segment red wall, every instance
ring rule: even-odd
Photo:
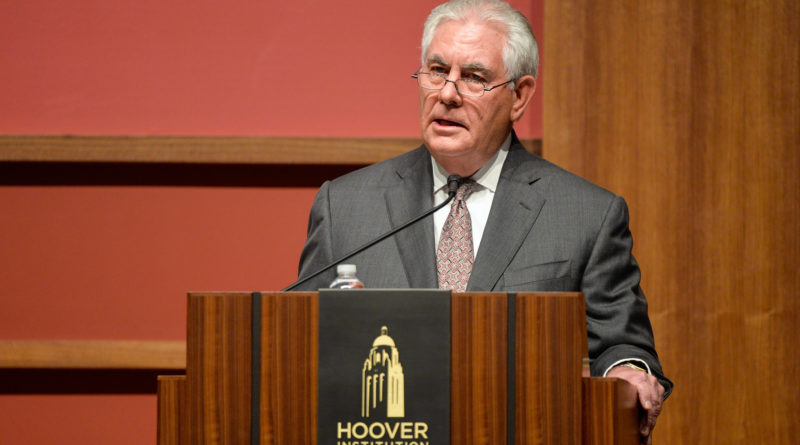
[[[0,338],[54,339],[182,339],[185,335],[185,292],[192,290],[278,290],[293,282],[305,234],[304,224],[315,190],[295,188],[111,187],[0,187],[0,201],[4,214],[0,239],[4,254],[0,268],[3,309],[0,313]]]
[[[414,81],[408,76],[418,67],[421,24],[435,2],[340,1],[336,2],[190,1],[141,1],[77,0],[69,2],[30,0],[0,3],[0,134],[227,135],[370,137],[415,137],[419,134]],[[192,290],[275,290],[293,282],[314,189],[281,187],[73,186],[1,186],[0,201],[0,339],[118,339],[173,340],[185,338],[185,292]],[[0,396],[0,443],[97,443],[138,444],[155,442],[156,396]],[[541,95],[517,130],[523,138],[541,137]],[[542,0],[511,2],[532,18],[538,37],[542,34]]]
[[[0,133],[73,134],[110,134],[342,136],[417,136],[416,86],[410,76],[419,66],[422,23],[435,2],[418,0],[401,2],[344,0],[333,2],[310,1],[278,2],[239,0],[224,3],[206,0],[141,1],[101,0],[75,0],[68,2],[32,0],[0,3]],[[541,137],[541,96],[529,117],[518,128],[523,137]],[[541,36],[541,0],[512,2],[533,18]]]

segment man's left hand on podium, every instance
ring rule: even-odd
[[[613,377],[622,379],[630,383],[636,387],[640,405],[645,410],[646,415],[641,417],[639,429],[642,443],[651,443],[652,433],[656,423],[657,418],[661,411],[663,404],[664,388],[654,376],[648,374],[646,371],[637,369],[624,365],[614,367],[607,372],[606,377]]]

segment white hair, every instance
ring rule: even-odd
[[[461,21],[465,22],[479,20],[496,23],[502,26],[506,32],[506,40],[503,50],[502,58],[508,78],[515,80],[525,75],[537,76],[539,60],[537,41],[529,23],[523,14],[506,3],[499,0],[453,0],[438,6],[432,10],[425,23],[422,39],[422,64],[425,65],[427,52],[436,30],[441,24],[447,21]]]

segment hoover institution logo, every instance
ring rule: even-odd
[[[388,327],[382,326],[380,335],[374,341],[368,357],[364,362],[362,373],[362,408],[361,413],[362,417],[370,417],[371,412],[377,409],[385,412],[386,417],[404,417],[404,378],[402,366],[399,360],[399,352],[392,338],[388,336]]]
[[[317,445],[446,445],[450,443],[450,292],[437,289],[348,290],[324,289],[319,292],[317,371]]]
[[[405,386],[403,369],[399,359],[399,352],[394,341],[388,334],[388,327],[382,326],[380,335],[374,340],[368,356],[364,362],[361,375],[361,418],[375,417],[402,418],[405,414]],[[337,422],[337,445],[429,445],[428,436],[428,425],[423,422],[403,422],[376,421],[372,422]]]

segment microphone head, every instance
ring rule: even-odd
[[[456,174],[454,174],[447,177],[447,191],[449,196],[454,197],[457,192],[457,190],[461,184],[463,180],[461,176]]]

